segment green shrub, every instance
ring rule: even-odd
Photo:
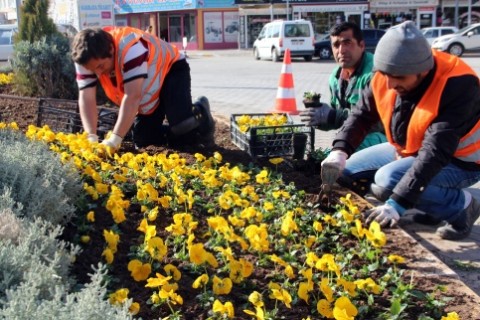
[[[75,211],[75,204],[81,194],[82,184],[79,176],[72,166],[62,164],[58,156],[49,150],[47,146],[43,143],[27,139],[24,134],[18,131],[3,128],[0,132],[0,149],[3,153],[0,159],[0,194],[9,192],[14,202],[22,204],[22,208],[18,212],[19,216],[25,216],[31,218],[40,217],[55,224],[64,224],[72,219]],[[0,209],[5,207],[0,202]]]
[[[66,99],[77,99],[78,95],[78,91],[75,79],[75,71],[74,64],[70,57],[70,48],[69,39],[59,34],[51,36],[44,36],[38,41],[31,43],[28,41],[17,41],[14,46],[14,56],[11,61],[12,68],[15,75],[14,80],[14,88],[17,93],[21,95]]]
[[[53,20],[48,15],[50,1],[46,0],[23,0],[20,15],[20,19],[19,32],[17,36],[18,40],[25,40],[32,43],[40,40],[45,36],[49,36],[58,32]]]

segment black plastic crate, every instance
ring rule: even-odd
[[[77,101],[53,99],[39,99],[37,119],[36,126],[41,127],[47,124],[53,132],[59,132],[76,133],[82,131],[82,126],[78,109]]]
[[[296,159],[303,159],[306,150],[313,150],[314,146],[314,128],[300,124],[294,124],[292,118],[287,114],[279,114],[287,117],[287,124],[276,126],[262,126],[252,127],[246,132],[241,131],[237,123],[237,118],[246,115],[255,118],[268,116],[274,114],[268,113],[256,113],[254,114],[232,114],[230,119],[231,141],[242,150],[246,151],[251,157],[293,157]],[[302,138],[303,142],[303,151],[301,145],[299,150],[293,145],[297,138]]]
[[[78,105],[76,101],[56,99],[40,99],[38,107],[37,124],[38,127],[48,125],[52,131],[58,132],[75,133],[83,131]],[[116,109],[104,107],[98,107],[98,114],[97,135],[101,138],[103,138],[107,132],[113,129],[118,115],[118,110]],[[124,140],[131,140],[131,132],[129,132]]]

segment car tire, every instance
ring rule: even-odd
[[[254,56],[255,60],[260,60],[260,58],[259,53],[257,48],[254,48]]]
[[[312,57],[314,56],[310,55],[306,55],[308,56],[304,56],[304,60],[308,62],[311,61],[312,61]]]
[[[448,47],[447,52],[451,54],[452,55],[459,57],[462,56],[463,52],[464,52],[464,48],[462,44],[458,43],[453,43]]]
[[[320,48],[319,53],[320,60],[321,59],[331,59],[332,57],[332,52],[330,48],[326,47],[322,48]]]
[[[272,61],[275,62],[279,62],[280,60],[279,54],[278,53],[276,49],[274,47],[272,50],[272,55],[271,53],[272,59]]]

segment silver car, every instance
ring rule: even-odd
[[[451,54],[456,56],[460,56],[466,51],[476,51],[480,50],[480,23],[476,23],[466,27],[453,34],[442,36],[436,39],[432,43],[432,48],[441,51],[447,52]]]
[[[421,29],[422,32],[425,37],[429,43],[431,45],[434,40],[439,37],[445,35],[452,34],[458,31],[458,28],[457,28],[453,26],[442,26],[440,27],[429,27]]]
[[[14,36],[17,34],[18,30],[17,25],[9,24],[7,25],[0,25],[0,60],[3,61],[9,60],[12,58],[13,52],[13,48]]]

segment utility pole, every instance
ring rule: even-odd
[[[459,20],[458,22],[459,16],[459,0],[456,0],[455,3],[454,20],[455,20],[454,22],[454,26],[458,28],[459,28]]]
[[[22,0],[16,0],[16,13],[17,17],[16,22],[18,27],[20,27],[20,23],[21,9]]]
[[[285,20],[289,21],[289,0],[287,0],[286,3],[286,17],[287,19]]]
[[[468,0],[468,25],[471,25],[471,21],[472,9],[472,0]]]

